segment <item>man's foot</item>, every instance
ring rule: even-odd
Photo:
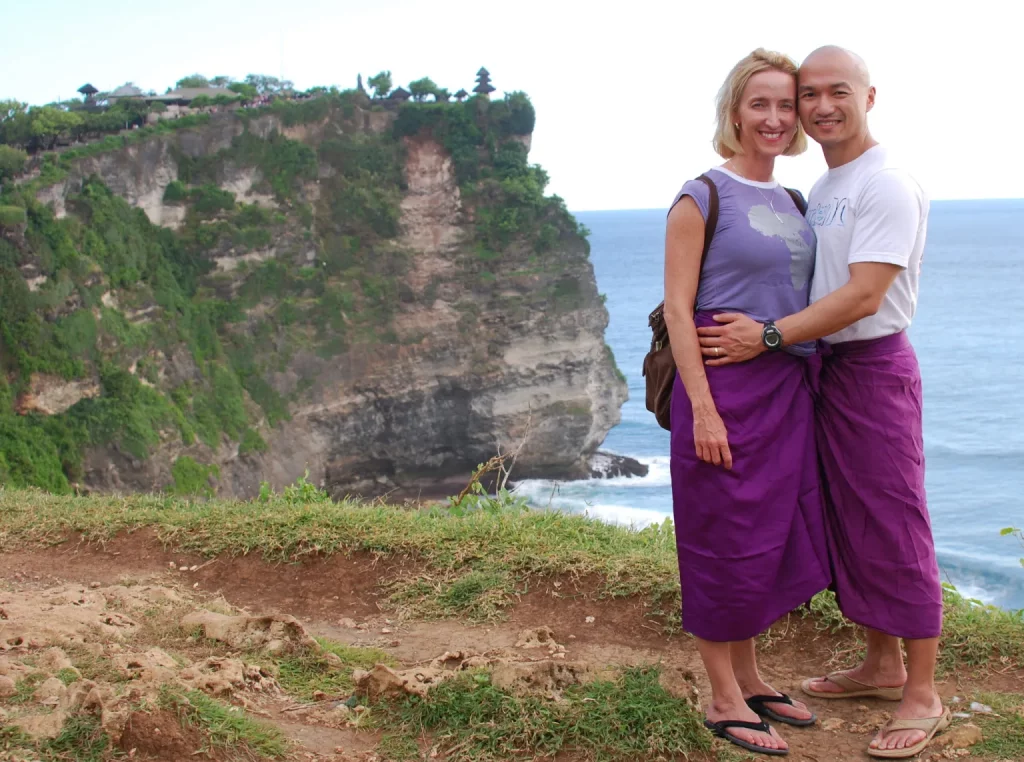
[[[870,670],[862,664],[854,668],[838,673],[866,687],[889,688],[902,688],[907,678],[907,673],[901,664],[899,670],[885,671],[881,669]],[[823,693],[842,694],[851,692],[850,688],[825,677],[811,679],[806,685],[813,693]]]
[[[796,699],[792,699],[792,705],[786,703],[764,702],[763,706],[775,714],[798,721],[810,721],[814,716],[807,706]],[[743,686],[743,699],[748,699],[752,696],[760,695],[761,696],[780,695],[780,692],[762,681],[756,684]]]
[[[921,700],[915,700],[911,695],[905,695],[903,700],[893,714],[893,719],[923,719],[940,717],[945,712],[938,694],[933,693],[930,697],[926,697]],[[903,749],[913,746],[926,738],[928,734],[920,729],[891,730],[887,733],[883,727],[869,744],[870,748],[888,750]]]
[[[730,720],[737,720],[755,723],[761,722],[761,718],[744,703],[733,704],[722,701],[712,703],[708,708],[706,715],[707,719],[714,723]],[[729,735],[752,745],[771,750],[788,750],[788,745],[777,733],[774,728],[770,728],[770,734],[743,728],[728,728],[725,732]]]

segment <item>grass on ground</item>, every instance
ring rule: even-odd
[[[321,691],[332,697],[351,692],[354,686],[351,676],[354,669],[370,670],[380,662],[394,667],[398,664],[391,655],[379,649],[346,646],[318,636],[317,641],[326,653],[335,654],[341,661],[340,666],[328,660],[325,654],[308,648],[277,658],[278,682],[289,695],[302,700],[313,700],[315,691]]]
[[[113,754],[109,737],[102,729],[99,718],[92,716],[75,716],[68,719],[60,733],[54,739],[35,741],[15,727],[0,728],[0,759],[24,760],[38,760],[38,762],[106,762]]]
[[[160,707],[175,712],[183,726],[198,728],[203,734],[212,748],[228,749],[238,752],[249,758],[282,759],[289,752],[289,744],[281,732],[277,729],[253,719],[241,709],[224,704],[198,691],[183,691],[166,686],[161,691],[159,701]]]
[[[944,619],[938,663],[939,674],[947,674],[963,666],[978,667],[987,665],[1012,668],[1024,668],[1024,611],[1011,612],[964,597],[949,585],[944,587]],[[815,618],[819,629],[855,638],[860,647],[864,646],[861,629],[842,616],[833,593],[826,591],[815,597],[811,603],[809,615]]]
[[[653,612],[660,613],[670,629],[679,629],[679,592],[674,533],[670,521],[635,531],[573,514],[515,509],[453,512],[441,507],[417,510],[357,501],[332,502],[322,494],[266,494],[256,501],[195,501],[156,495],[74,497],[55,495],[36,490],[0,490],[0,552],[33,543],[61,543],[75,532],[97,542],[123,532],[150,526],[167,546],[207,555],[261,553],[268,561],[299,560],[306,556],[358,552],[414,560],[418,571],[381,583],[391,586],[393,604],[419,617],[464,617],[478,620],[499,618],[516,593],[526,592],[535,579],[557,575],[600,580],[595,596],[646,596]],[[995,665],[1002,667],[1024,667],[1024,612],[1009,612],[966,599],[947,589],[941,667]],[[855,629],[841,617],[833,597],[825,593],[814,600],[812,610],[820,628],[853,633]]]
[[[615,681],[604,680],[566,689],[560,701],[534,696],[521,697],[495,687],[486,671],[469,671],[437,687],[424,698],[414,697],[380,707],[381,719],[391,731],[383,742],[390,760],[420,759],[416,739],[427,734],[451,762],[501,760],[527,756],[553,757],[561,751],[584,750],[597,762],[644,759],[710,752],[712,740],[702,726],[703,716],[686,701],[672,696],[659,684],[659,670],[649,666],[625,670]]]
[[[992,707],[995,715],[977,714],[973,720],[982,730],[984,741],[971,747],[971,753],[989,756],[998,760],[1024,760],[1024,694],[990,693],[977,696],[977,700]]]

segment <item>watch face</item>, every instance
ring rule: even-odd
[[[764,340],[766,345],[772,348],[779,346],[781,339],[781,334],[776,330],[769,329],[769,330],[765,332]]]

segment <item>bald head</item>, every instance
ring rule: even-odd
[[[862,152],[872,141],[867,123],[867,116],[874,106],[875,93],[866,64],[859,55],[838,46],[829,45],[816,49],[805,58],[798,71],[798,108],[801,121],[807,134],[822,146],[829,166],[839,165]]]
[[[847,73],[847,78],[856,84],[865,87],[871,87],[870,76],[866,62],[857,54],[839,46],[827,45],[818,48],[810,53],[804,60],[800,67],[800,71],[828,68],[833,71],[842,71]]]

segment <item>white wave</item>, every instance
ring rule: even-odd
[[[968,583],[954,579],[953,583],[957,591],[963,598],[979,600],[983,603],[988,604],[995,604],[1003,597],[1004,591],[1000,589],[994,591],[990,588],[984,588],[975,584]]]
[[[667,486],[671,486],[670,457],[649,457],[643,458],[637,457],[636,460],[643,464],[648,466],[648,475],[641,477],[616,477],[590,481],[598,481],[603,485],[611,487],[649,488]]]
[[[637,457],[636,460],[648,466],[648,474],[642,477],[636,476],[621,476],[610,478],[597,478],[569,481],[538,479],[525,480],[517,484],[515,492],[531,501],[546,505],[552,496],[576,497],[580,498],[600,492],[607,488],[640,488],[647,489],[667,487],[671,486],[670,459],[666,457]]]
[[[519,483],[513,493],[524,498],[533,506],[537,508],[585,515],[605,522],[642,528],[653,523],[660,523],[671,516],[671,510],[659,510],[612,503],[599,502],[603,486],[616,482],[647,481],[644,479],[599,479],[562,482],[547,480],[530,480]]]
[[[584,513],[589,516],[605,522],[640,529],[653,524],[660,524],[671,516],[654,510],[634,508],[628,506],[609,504],[599,504],[588,507]]]

